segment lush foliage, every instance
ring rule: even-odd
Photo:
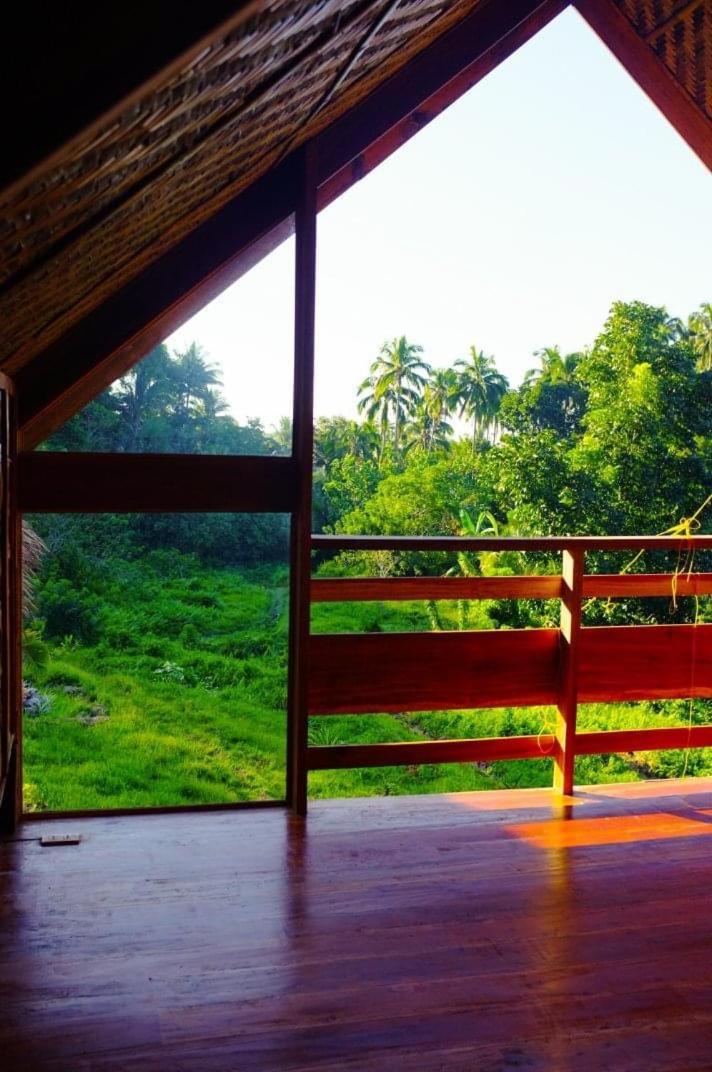
[[[287,518],[267,516],[128,516],[44,517],[33,521],[46,545],[27,626],[27,754],[30,800],[46,808],[279,797],[283,790],[287,599]],[[705,304],[684,324],[643,303],[617,303],[588,351],[567,355],[554,346],[536,352],[537,366],[511,389],[492,357],[474,346],[449,369],[431,368],[420,347],[403,335],[385,343],[357,392],[361,419],[321,418],[316,422],[314,454],[314,526],[320,531],[398,534],[478,534],[656,533],[695,513],[712,488],[712,309]],[[181,355],[159,348],[52,437],[50,449],[264,454],[289,452],[291,431],[288,420],[269,433],[256,421],[241,426],[227,414],[217,371],[194,345]],[[456,605],[351,605],[315,607],[315,630],[502,628],[550,623],[559,611],[552,603],[519,602]],[[530,710],[313,720],[310,733],[316,744],[535,732],[551,726],[552,711]],[[314,794],[384,793],[548,783],[550,760],[505,764],[325,773],[311,779]],[[492,574],[555,570],[554,561],[511,554],[382,555],[342,555],[317,564],[323,572]],[[582,758],[579,780],[614,780],[709,770],[706,753]],[[701,721],[710,715],[706,704],[676,704],[592,708],[581,713],[583,726],[606,728]],[[689,620],[696,610],[688,601],[639,600],[587,606],[588,621]],[[662,563],[650,556],[631,565],[636,570],[661,568]],[[596,565],[617,571],[627,562],[614,559]],[[698,519],[709,532],[710,511]],[[700,555],[695,568],[712,568]]]

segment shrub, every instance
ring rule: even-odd
[[[45,623],[45,637],[59,639],[70,635],[84,644],[95,644],[99,637],[101,620],[99,600],[84,590],[78,589],[65,579],[48,579],[42,587],[38,599],[38,610]]]

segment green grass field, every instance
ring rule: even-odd
[[[181,568],[174,559],[168,571],[159,559],[127,564],[106,582],[100,603],[92,607],[100,627],[91,644],[71,637],[46,641],[40,656],[27,660],[26,681],[40,691],[39,711],[25,714],[25,806],[32,810],[102,808],[279,799],[284,796],[287,608],[287,572],[279,567],[243,574],[231,569]],[[309,740],[314,744],[360,743],[536,733],[553,727],[553,709],[504,710],[311,719]],[[550,759],[486,765],[465,764],[313,773],[309,793],[315,797],[441,792],[551,784]],[[704,751],[580,758],[576,780],[589,783],[712,772],[712,757]],[[316,606],[313,624],[315,631],[347,631],[429,629],[428,610],[417,604],[352,604]],[[624,728],[648,725],[684,725],[691,715],[685,703],[582,708],[581,728]],[[471,606],[468,625],[488,626],[486,605]],[[455,608],[444,604],[438,608],[444,626],[455,627]],[[709,716],[709,705],[699,702],[691,714],[696,722]]]

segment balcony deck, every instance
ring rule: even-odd
[[[7,1070],[162,1070],[424,1070],[581,1070],[709,1068],[712,1040],[712,779],[588,788],[561,806],[549,789],[313,803],[306,823],[279,809],[28,822],[0,850],[3,877],[0,895],[0,1052]],[[81,833],[78,847],[41,848],[37,839],[43,833]]]

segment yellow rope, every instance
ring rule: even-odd
[[[712,494],[710,494],[696,511],[689,517],[684,517],[675,525],[660,533],[658,535],[679,537],[683,539],[690,538],[701,528],[700,518],[705,509],[712,503]],[[682,549],[678,549],[676,565],[671,577],[671,589],[672,609],[677,610],[678,577],[685,575],[688,580],[692,574],[695,556],[695,548],[689,548],[685,550],[685,556],[682,560]],[[695,679],[696,663],[697,631],[693,628],[690,676],[690,696],[688,708],[688,742],[685,749],[685,756],[682,777],[686,776],[688,768],[691,748],[690,744],[693,721],[694,699],[693,695]],[[694,628],[699,624],[700,610],[699,594],[694,593],[695,612],[693,622]],[[643,549],[621,570],[622,574],[628,572],[644,553]]]
[[[683,539],[692,537],[701,527],[700,517],[708,506],[712,505],[712,494],[710,494],[696,511],[688,517],[684,517],[676,524],[656,535],[679,537]],[[685,575],[689,581],[693,569],[695,554],[694,547],[685,550],[685,558],[681,558],[682,549],[678,549],[676,565],[671,578],[671,587],[672,609],[677,611],[678,577]],[[690,695],[688,715],[688,742],[685,752],[685,760],[682,777],[685,777],[689,762],[694,700],[692,694],[694,688],[697,632],[693,629],[693,650],[691,654],[691,666]],[[627,574],[646,552],[642,548],[620,571],[620,575]],[[695,593],[693,597],[695,602],[694,626],[699,625],[700,609],[699,595]],[[546,730],[546,719],[537,736],[540,749],[543,755],[550,754],[544,751],[541,740]],[[582,614],[594,601],[593,597],[582,606]],[[612,606],[612,599],[608,598],[607,607]]]

